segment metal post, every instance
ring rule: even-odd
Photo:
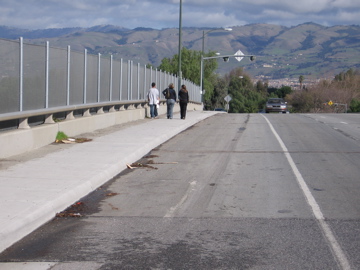
[[[138,63],[137,66],[137,99],[140,99],[140,63]]]
[[[203,91],[204,93],[203,88],[203,76],[204,64],[203,53],[201,56],[201,72],[200,87],[201,102],[204,102],[204,97],[203,99],[204,94]]]
[[[160,69],[159,71],[160,75],[159,82],[159,86],[158,86],[161,90],[162,88],[162,83],[163,73]]]
[[[109,89],[109,101],[112,101],[112,95],[113,79],[113,55],[111,55],[110,58],[110,82],[109,86],[110,84]]]
[[[203,31],[202,40],[202,48],[201,55],[200,80],[200,88],[201,98],[201,102],[204,102],[204,65],[205,44],[205,36],[209,33],[213,31],[219,30],[217,29],[213,29],[208,31]],[[232,29],[230,28],[223,28],[223,30],[228,31],[232,31]]]
[[[130,100],[133,100],[133,71],[134,73],[133,66],[133,61],[130,61],[131,66],[130,73]]]
[[[84,49],[84,81],[83,98],[84,98],[83,102],[84,104],[88,103],[86,101],[87,99],[86,95],[87,89],[86,90],[87,86],[87,49]]]
[[[180,5],[179,22],[179,46],[178,51],[179,49],[178,56],[178,90],[180,90],[181,86],[181,76],[182,78],[181,69],[181,58],[182,40],[182,0],[180,0]]]
[[[49,104],[49,41],[46,41],[46,58],[45,75],[45,108],[48,108]]]
[[[201,60],[201,64],[200,77],[200,89],[202,97],[203,95],[203,75],[204,69],[203,65],[204,65],[203,61],[204,53],[204,45],[205,35],[205,31],[203,31],[202,42]]]
[[[153,70],[151,66],[150,68],[150,78],[151,84],[153,81]]]
[[[21,36],[19,41],[20,49],[20,59],[19,67],[20,65],[19,76],[19,111],[23,111],[23,63],[23,39]]]
[[[206,34],[210,33],[211,32],[216,30],[217,29],[213,29],[208,31],[207,32],[203,31],[202,42],[201,61],[201,76],[200,80],[201,102],[203,103],[205,99],[204,98],[205,91],[204,88],[204,63],[205,45],[205,38]]]
[[[119,100],[122,100],[122,92],[123,86],[122,88],[123,80],[123,60],[121,57],[120,62],[120,78],[119,93]]]
[[[158,71],[156,67],[155,72],[155,82],[157,86],[158,84]]]
[[[145,100],[147,89],[147,68],[145,64],[144,66],[144,98]]]
[[[70,53],[71,49],[70,50],[70,45],[68,45],[67,50],[67,87],[66,94],[67,92],[66,97],[66,103],[67,107],[69,105],[70,91],[70,62],[71,58],[69,57],[71,57]]]
[[[102,54],[98,53],[98,78],[97,93],[98,91],[97,96],[97,102],[100,102],[100,96],[101,80],[101,55]]]
[[[132,61],[128,60],[128,71],[127,78],[128,76],[127,85],[128,89],[127,90],[127,100],[130,100],[130,90],[131,84],[130,86],[131,74],[131,62]]]

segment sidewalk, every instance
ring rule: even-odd
[[[4,250],[54,217],[56,213],[60,212],[78,200],[91,192],[118,174],[126,168],[126,164],[130,164],[141,158],[157,146],[196,123],[216,114],[216,112],[191,111],[187,113],[186,121],[180,119],[179,114],[175,114],[175,119],[169,120],[163,116],[158,119],[146,119],[137,124],[128,126],[106,135],[95,138],[90,142],[74,144],[59,151],[54,151],[42,156],[27,160],[14,165],[5,167],[0,163],[0,253]]]

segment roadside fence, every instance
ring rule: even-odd
[[[146,105],[146,94],[152,82],[155,82],[160,92],[171,83],[177,84],[177,76],[130,61],[114,60],[112,55],[97,55],[89,54],[86,49],[82,52],[73,51],[68,45],[66,49],[50,47],[49,42],[44,45],[25,44],[22,37],[18,40],[12,40],[0,39],[0,129],[15,126],[21,128],[27,128],[30,123],[52,122],[55,114],[58,118],[86,114],[132,108]],[[201,103],[200,87],[189,81],[183,79],[181,84],[186,84],[189,90],[191,102]]]

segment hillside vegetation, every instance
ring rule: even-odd
[[[351,69],[349,70],[338,74],[331,80],[322,80],[315,84],[305,87],[301,90],[294,91],[289,95],[286,96],[286,100],[292,105],[292,112],[311,113],[322,113],[326,112],[330,113],[355,112],[360,112],[360,71]]]
[[[293,27],[289,27],[267,24],[255,24],[232,27],[233,31],[229,32],[219,30],[213,31],[206,36],[205,43],[206,52],[216,51],[222,54],[233,54],[239,49],[246,54],[257,55],[257,61],[251,62],[247,59],[243,59],[240,63],[232,59],[227,63],[219,62],[218,73],[224,74],[240,66],[245,68],[246,72],[258,79],[297,78],[302,74],[308,79],[330,78],[345,70],[360,68],[360,26],[339,26],[327,27],[312,23],[306,23]],[[34,31],[5,27],[0,27],[0,38],[16,39],[22,35],[27,43],[42,44],[49,40],[50,46],[64,48],[69,44],[73,50],[83,51],[86,47],[89,53],[108,55],[112,54],[115,59],[133,60],[145,65],[150,64],[157,67],[161,64],[162,59],[171,57],[178,53],[178,29],[174,28],[160,30],[144,28],[129,29],[108,25],[89,28],[47,29]],[[211,29],[189,28],[183,28],[183,44],[188,50],[201,51],[202,41],[202,33]]]

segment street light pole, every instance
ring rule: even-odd
[[[222,28],[220,29],[214,29],[207,31],[203,31],[202,42],[201,60],[200,75],[200,86],[201,92],[202,102],[204,102],[204,91],[203,87],[204,83],[204,60],[205,42],[205,36],[209,33],[213,31],[219,30],[232,31],[232,29],[230,28]]]
[[[200,85],[201,95],[202,99],[201,100],[203,104],[204,101],[203,84],[203,80],[204,66],[203,60],[204,54],[204,47],[205,35],[205,31],[203,31],[202,42],[201,60],[201,64],[200,77]]]
[[[180,4],[179,19],[179,36],[178,61],[178,90],[182,89],[181,88],[181,82],[182,78],[181,69],[181,58],[182,40],[182,0],[180,0]]]

